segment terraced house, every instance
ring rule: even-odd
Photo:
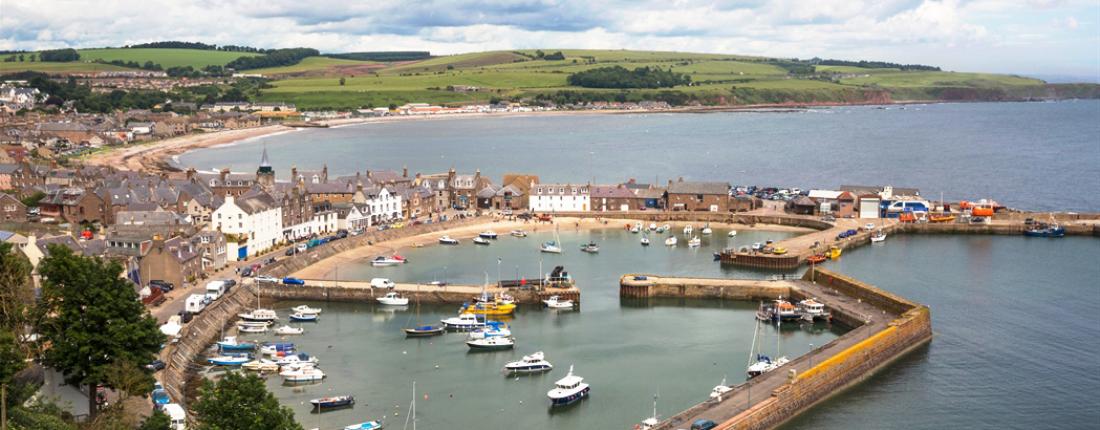
[[[529,210],[537,212],[585,212],[590,210],[591,206],[590,186],[583,184],[537,184],[532,187],[532,192],[529,198]]]

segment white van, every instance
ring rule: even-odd
[[[178,404],[172,403],[168,403],[163,406],[163,412],[170,418],[170,424],[169,428],[173,430],[186,430],[186,416],[182,407]]]
[[[394,288],[396,283],[387,278],[373,278],[370,282],[371,288]]]
[[[224,281],[216,280],[217,281],[212,281],[206,284],[206,297],[210,301],[214,301],[220,298],[226,291],[226,285]]]
[[[201,294],[191,294],[185,301],[185,311],[194,314],[200,313],[204,310],[205,306],[205,296]]]

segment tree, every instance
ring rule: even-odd
[[[345,78],[343,77],[342,76],[339,80],[339,84],[340,86],[344,86],[345,84]]]
[[[25,206],[32,207],[37,206],[40,201],[47,195],[41,191],[37,191],[32,194],[20,200]]]
[[[114,389],[110,376],[113,368],[121,363],[146,363],[152,360],[164,339],[157,326],[156,322],[138,300],[138,296],[130,282],[120,276],[123,270],[119,264],[92,257],[82,257],[63,245],[51,245],[48,249],[49,256],[40,261],[39,272],[43,279],[41,296],[37,311],[43,316],[38,328],[42,340],[51,346],[44,353],[45,363],[64,373],[66,383],[87,385],[90,416],[94,418],[96,411],[96,387],[101,384]]]
[[[255,429],[278,430],[301,430],[301,426],[295,421],[293,411],[281,405],[272,393],[268,392],[262,379],[253,374],[244,375],[235,372],[225,374],[216,384],[206,379],[200,389],[199,398],[194,407],[199,430],[246,430]]]
[[[35,62],[36,60],[36,54],[33,54],[33,53],[29,55],[29,62]]]
[[[0,243],[0,329],[4,329],[13,333],[19,333],[24,329],[27,321],[27,307],[33,304],[34,294],[30,276],[32,271],[30,263],[25,256],[20,253],[15,252],[12,243]]]
[[[165,414],[159,410],[154,410],[150,416],[144,420],[138,430],[168,430],[170,425],[170,418]]]
[[[10,385],[14,375],[26,367],[25,355],[18,346],[17,339],[13,333],[0,327],[0,385]]]
[[[24,56],[23,54],[19,54],[18,57],[18,61],[20,62],[24,62]]]

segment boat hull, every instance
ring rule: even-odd
[[[514,373],[536,373],[548,371],[552,370],[554,368],[548,364],[543,365],[529,365],[509,367],[507,365],[505,368],[506,371]]]
[[[408,328],[402,329],[407,337],[428,337],[440,335],[445,332],[445,327],[432,327],[430,328]]]
[[[1059,229],[1055,230],[1047,230],[1037,231],[1033,230],[1025,231],[1024,235],[1028,237],[1034,237],[1057,238],[1064,237],[1065,233],[1064,229]]]
[[[293,315],[289,317],[291,321],[300,322],[313,322],[317,321],[317,317],[318,316],[314,315],[293,316]]]
[[[579,401],[587,397],[590,393],[591,387],[586,387],[576,393],[566,396],[557,398],[551,397],[551,405],[556,407],[569,405]]]
[[[514,343],[502,344],[481,344],[473,342],[466,342],[471,351],[487,351],[508,350],[514,348]]]
[[[333,409],[349,407],[353,406],[355,402],[353,398],[349,398],[345,399],[336,400],[328,401],[319,401],[314,400],[310,402],[316,410],[329,410]]]

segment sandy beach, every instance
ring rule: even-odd
[[[366,264],[366,259],[381,255],[400,253],[405,249],[424,246],[437,246],[439,237],[445,235],[465,241],[470,239],[487,230],[492,230],[502,236],[508,235],[512,230],[524,230],[530,233],[545,231],[552,231],[555,227],[563,231],[577,231],[603,228],[626,229],[630,225],[641,221],[633,220],[562,217],[556,217],[552,223],[497,220],[431,233],[391,240],[353,249],[314,263],[307,268],[293,274],[292,276],[305,279],[331,279],[337,267],[352,264]],[[740,230],[806,232],[816,231],[812,229],[788,226],[759,224],[755,226],[725,223],[712,223],[711,227],[728,228]],[[701,227],[701,223],[670,222],[671,227],[675,231],[690,223],[697,228]]]

